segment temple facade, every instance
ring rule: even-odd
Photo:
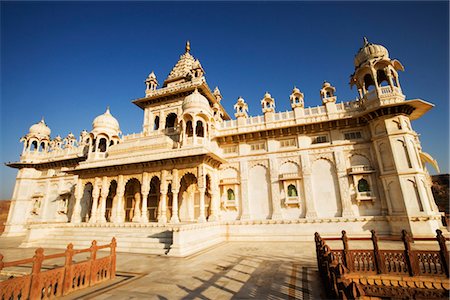
[[[374,220],[382,224],[382,232],[397,234],[404,228],[416,235],[426,235],[441,227],[440,215],[431,192],[431,179],[424,164],[437,165],[433,158],[422,150],[418,135],[411,124],[434,106],[420,99],[406,100],[402,91],[398,72],[405,70],[399,60],[391,59],[385,47],[370,43],[366,40],[354,58],[354,72],[349,85],[357,87],[358,99],[348,102],[338,102],[335,87],[325,81],[320,91],[322,106],[306,107],[304,94],[297,87],[281,101],[289,101],[293,110],[277,113],[274,98],[266,91],[261,100],[262,115],[248,116],[248,104],[240,96],[234,106],[233,120],[221,104],[222,96],[218,88],[211,90],[206,81],[204,68],[191,53],[189,44],[161,86],[152,71],[146,80],[145,96],[131,101],[143,111],[142,132],[126,135],[121,133],[119,123],[109,109],[94,119],[91,131],[83,131],[77,139],[71,132],[65,139],[58,136],[51,138],[51,130],[43,120],[33,126],[21,140],[24,145],[19,161],[7,164],[18,171],[5,235],[24,235],[37,224],[50,227],[56,224],[96,226],[103,224],[157,224],[163,226],[198,223],[231,224],[316,224],[329,223],[321,232],[340,232],[339,224],[348,223],[358,233],[371,228],[367,224]]]

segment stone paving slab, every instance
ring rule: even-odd
[[[117,253],[117,277],[114,281],[106,282],[90,288],[70,294],[62,299],[217,299],[268,299],[272,300],[281,299],[321,299],[325,296],[317,270],[315,254],[315,247],[313,242],[227,242],[185,258],[125,253]],[[34,255],[34,249],[20,249],[20,253],[11,241],[0,238],[0,252],[5,255],[5,262]],[[54,253],[62,250],[46,249],[46,253]]]

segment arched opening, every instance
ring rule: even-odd
[[[109,146],[110,146],[114,145],[114,141],[112,139],[109,144]]]
[[[342,209],[339,191],[339,185],[337,175],[333,165],[328,159],[319,159],[312,163],[312,181],[314,189],[313,190],[313,198],[318,209],[317,213],[319,217],[336,217],[341,216]]]
[[[367,180],[363,178],[358,181],[358,192],[370,192],[370,186]]]
[[[39,152],[44,152],[45,150],[45,143],[43,142],[40,143]]]
[[[364,77],[364,84],[367,91],[371,91],[375,89],[375,83],[371,75],[370,74],[366,74]]]
[[[96,139],[92,139],[92,152],[95,152],[96,150]]]
[[[227,191],[227,200],[230,201],[234,201],[235,199],[235,194],[233,190],[234,189],[229,188]]]
[[[166,216],[167,220],[170,220],[172,215],[172,211],[173,199],[172,185],[170,184],[168,185],[167,196],[167,201]]]
[[[196,126],[196,136],[200,137],[204,137],[204,131],[203,122],[201,121],[197,121]]]
[[[188,137],[192,137],[193,135],[193,130],[192,121],[190,120],[186,122],[186,134]]]
[[[160,181],[158,177],[154,176],[151,180],[150,185],[150,189],[149,194],[147,200],[147,207],[148,211],[149,221],[156,221],[158,216],[158,209],[160,198]]]
[[[174,128],[176,123],[177,115],[175,113],[171,113],[167,115],[166,119],[166,123],[165,128]]]
[[[33,141],[31,144],[30,150],[32,151],[36,151],[38,148],[38,143],[37,141]]]
[[[328,90],[326,93],[326,97],[328,98],[331,97],[331,94]]]
[[[135,178],[129,180],[126,184],[125,189],[125,222],[130,222],[140,217],[141,190],[141,185],[139,181]]]
[[[156,116],[154,120],[154,128],[152,129],[157,130],[159,129],[160,122],[160,120],[159,116]]]
[[[385,70],[377,70],[377,76],[378,86],[388,86],[389,84],[388,78],[387,77],[384,71]]]
[[[84,222],[88,222],[90,218],[92,213],[91,211],[92,207],[93,199],[92,195],[93,187],[92,183],[88,182],[84,187],[83,194],[82,198],[80,202],[81,206],[81,221]]]
[[[199,215],[200,211],[199,204],[199,195],[197,187],[197,177],[190,173],[187,173],[181,178],[180,183],[180,188],[178,197],[179,201],[179,215],[180,221],[193,221],[197,219]]]
[[[296,187],[292,184],[291,183],[288,187],[288,197],[297,197],[298,195]]]
[[[117,190],[117,182],[114,180],[113,180],[110,185],[109,190],[108,197],[107,195],[106,203],[105,218],[107,222],[111,222],[112,220],[112,211],[113,203],[116,202],[117,196],[116,198]]]
[[[106,138],[101,138],[99,142],[99,151],[102,152],[106,152],[107,143]]]

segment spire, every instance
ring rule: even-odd
[[[189,53],[190,51],[190,44],[189,39],[186,43],[185,49],[186,53]]]
[[[105,114],[110,114],[110,107],[108,104]]]
[[[367,37],[363,37],[363,46],[367,46],[369,43]]]

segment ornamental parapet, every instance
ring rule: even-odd
[[[30,152],[24,152],[20,157],[20,162],[29,163],[38,163],[51,161],[56,160],[70,159],[73,158],[82,157],[86,155],[88,150],[86,146],[77,146],[79,147],[65,148],[60,148],[47,152],[40,152],[36,151]]]

